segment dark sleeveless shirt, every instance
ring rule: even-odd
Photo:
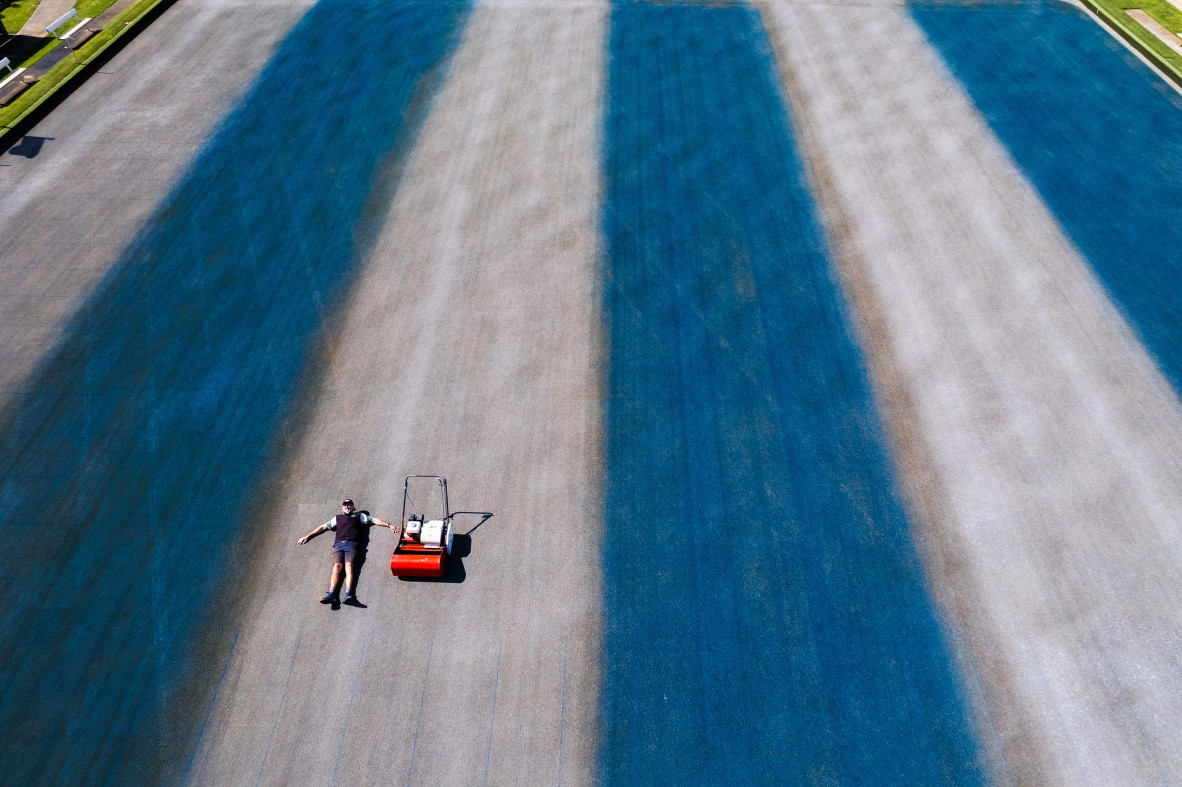
[[[335,528],[336,536],[335,541],[346,541],[363,542],[368,534],[368,529],[361,523],[359,511],[351,514],[338,514],[335,518]]]

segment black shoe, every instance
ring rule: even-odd
[[[364,606],[355,595],[351,593],[347,593],[344,598],[342,603],[345,605],[360,607]]]
[[[338,600],[335,592],[329,591],[324,595],[320,601],[321,604],[328,604],[336,602]]]

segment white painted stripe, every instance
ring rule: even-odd
[[[192,771],[196,781],[224,785],[257,773],[266,756],[266,780],[278,783],[591,783],[595,779],[600,612],[599,545],[602,464],[599,403],[599,164],[607,11],[605,5],[484,4],[475,10],[405,168],[373,253],[322,355],[325,371],[269,518],[237,649]],[[391,534],[377,531],[360,594],[369,609],[332,612],[315,602],[329,579],[326,538],[298,548],[294,539],[323,521],[347,495],[380,518],[398,520],[404,474],[439,473],[449,477],[453,509],[490,511],[496,515],[473,534],[463,584],[400,583],[388,574]],[[457,521],[460,534],[480,520],[469,517]],[[289,656],[299,640],[300,659]]]
[[[1182,780],[1182,661],[1178,658],[1182,616],[1182,406],[1083,261],[904,9],[767,4],[763,7],[816,183],[891,426],[931,585],[962,651],[966,685],[977,700],[981,744],[998,781],[1067,785],[1147,783]]]

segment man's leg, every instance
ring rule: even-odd
[[[321,603],[330,603],[336,599],[338,584],[340,580],[340,575],[342,567],[342,563],[336,561],[333,566],[331,577],[329,590],[321,600]],[[347,577],[352,571],[346,571]],[[350,586],[347,583],[347,588]]]
[[[355,593],[353,589],[354,583],[354,574],[353,561],[349,560],[344,563],[345,577],[345,584],[344,588],[346,596],[351,596]]]
[[[351,585],[354,595],[359,595],[359,590],[360,582],[363,572],[364,565],[366,561],[366,552],[362,550],[358,550],[354,556],[352,563],[353,578]]]

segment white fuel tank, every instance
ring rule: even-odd
[[[428,547],[437,548],[441,546],[443,537],[444,523],[442,520],[432,520],[423,523],[420,538],[422,544]]]

